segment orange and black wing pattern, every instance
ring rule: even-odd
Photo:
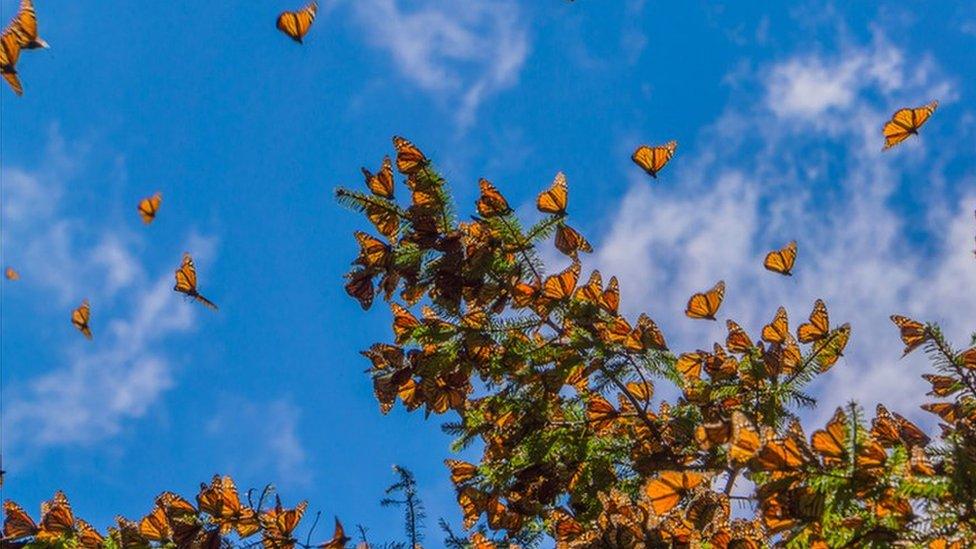
[[[764,267],[768,270],[787,276],[791,276],[797,253],[797,245],[795,241],[792,241],[781,249],[772,251],[767,254],[764,260]]]
[[[393,136],[393,142],[396,152],[396,165],[399,172],[408,176],[412,175],[426,168],[429,163],[429,161],[422,151],[418,148],[410,141],[405,138],[398,136]]]
[[[719,309],[724,298],[725,292],[725,285],[724,281],[719,281],[710,289],[704,292],[696,293],[691,296],[688,301],[685,312],[686,316],[695,319],[699,319],[716,320],[715,315]]]
[[[184,253],[182,264],[175,272],[176,283],[174,287],[174,291],[184,294],[214,310],[218,309],[217,305],[210,301],[210,300],[199,294],[197,287],[197,276],[193,260],[189,253]]]
[[[277,28],[282,32],[298,43],[302,43],[305,36],[308,32],[316,16],[318,8],[317,4],[314,0],[297,11],[286,11],[281,13],[278,18],[276,24]]]
[[[152,223],[156,216],[161,204],[162,197],[161,193],[157,192],[154,195],[144,198],[138,203],[137,210],[144,224],[148,224]]]
[[[544,213],[559,215],[565,215],[568,204],[568,187],[566,177],[562,172],[558,172],[555,177],[550,187],[539,195],[537,199],[537,209]]]
[[[0,73],[17,96],[23,95],[23,87],[19,79],[16,69],[16,64],[19,58],[21,48],[18,42],[17,36],[7,28],[0,36]]]
[[[89,326],[90,316],[90,307],[89,302],[87,299],[82,302],[80,306],[73,311],[71,315],[71,322],[87,339],[91,340],[93,336]]]
[[[901,108],[893,114],[890,120],[883,125],[882,132],[885,139],[883,150],[887,150],[904,141],[912,135],[917,135],[919,130],[928,120],[938,107],[938,101],[933,101],[925,105],[913,108]]]
[[[50,46],[43,40],[39,37],[36,13],[32,0],[21,0],[19,10],[8,26],[4,31],[11,33],[16,37],[18,46],[22,49],[29,49],[46,48]]]
[[[640,145],[634,152],[631,157],[632,161],[640,167],[649,175],[654,178],[657,178],[657,173],[666,166],[673,156],[677,147],[677,142],[673,140],[659,146],[654,146]]]

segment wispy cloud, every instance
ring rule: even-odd
[[[400,2],[396,0],[361,0],[353,3],[353,10],[366,29],[368,38],[374,45],[389,51],[401,75],[422,89],[433,93],[455,105],[457,123],[463,128],[473,123],[479,106],[491,95],[515,84],[529,52],[528,33],[518,4],[507,0],[464,4],[464,9],[436,2]]]
[[[270,471],[277,485],[307,486],[312,479],[307,455],[298,433],[300,409],[286,398],[257,402],[237,397],[224,397],[218,407],[220,411],[206,424],[206,432],[216,441],[221,451],[215,455],[229,456],[231,462],[220,464],[222,470],[235,470],[244,475],[262,476],[265,480]]]
[[[53,354],[64,362],[52,368],[40,365],[41,374],[4,387],[5,413],[3,419],[6,446],[23,455],[49,447],[92,444],[117,434],[128,420],[140,417],[174,384],[171,362],[160,344],[170,335],[192,329],[194,312],[173,295],[171,269],[150,274],[136,256],[143,243],[139,236],[109,222],[93,224],[70,214],[64,206],[65,187],[82,168],[89,149],[83,146],[68,146],[55,131],[50,138],[43,167],[33,170],[4,166],[3,245],[8,257],[12,248],[23,276],[17,287],[38,297],[34,306],[39,315],[58,314],[67,327],[68,311],[85,297],[91,300],[95,341],[90,344],[65,328],[61,350]],[[216,240],[189,234],[186,242],[204,262],[214,255]]]
[[[924,417],[917,407],[926,392],[918,375],[926,363],[922,355],[899,361],[901,346],[888,316],[894,312],[941,322],[954,340],[967,343],[976,307],[976,264],[972,256],[972,211],[976,196],[962,192],[974,175],[946,171],[953,154],[971,155],[973,151],[929,146],[926,134],[889,153],[880,153],[880,125],[895,107],[936,99],[952,100],[952,80],[933,61],[915,56],[910,64],[902,51],[879,34],[870,45],[845,44],[835,56],[800,53],[752,73],[754,89],[736,90],[738,98],[694,145],[680,149],[669,174],[658,183],[635,177],[595,258],[603,272],[619,274],[625,301],[659,319],[676,349],[691,350],[724,339],[724,324],[687,320],[680,314],[689,295],[725,278],[729,291],[720,316],[736,318],[754,334],[771,318],[778,304],[788,306],[793,326],[805,319],[816,297],[827,301],[833,323],[850,321],[855,331],[846,358],[815,387],[822,403],[815,415],[821,419],[852,397],[869,406],[883,400],[908,415]],[[765,272],[761,265],[765,251],[799,239],[800,253],[795,277],[788,279]],[[941,192],[925,194],[913,215],[906,217],[897,200],[907,186],[922,181],[942,181]],[[922,244],[908,235],[919,230],[927,236]],[[948,123],[936,117],[932,125]]]

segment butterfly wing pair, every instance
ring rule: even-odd
[[[882,150],[887,150],[904,141],[912,135],[917,135],[919,130],[928,120],[938,107],[938,101],[933,101],[920,107],[900,109],[893,114],[890,120],[883,125],[882,132],[886,142]]]
[[[660,146],[652,146],[642,145],[637,148],[632,155],[631,160],[640,167],[649,175],[654,178],[657,178],[657,173],[666,166],[673,156],[677,147],[677,142],[672,140]]]
[[[305,36],[310,29],[318,10],[317,2],[313,0],[299,10],[282,12],[277,19],[276,26],[279,30],[296,42],[302,44]]]
[[[781,249],[772,251],[767,254],[764,260],[764,267],[768,270],[787,276],[791,276],[797,253],[797,245],[795,241],[792,241]]]
[[[8,266],[5,270],[5,278],[12,281],[20,280],[20,274],[13,268]]]
[[[176,283],[174,287],[174,291],[184,294],[214,310],[218,309],[217,305],[206,298],[199,293],[197,287],[197,277],[193,260],[189,253],[184,253],[182,264],[175,272]]]
[[[23,89],[15,68],[21,50],[25,50],[49,47],[46,41],[39,37],[36,14],[32,0],[22,0],[18,12],[5,29],[0,36],[0,72],[13,90],[18,95],[23,95]]]
[[[93,337],[89,324],[90,318],[90,307],[89,302],[86,298],[77,309],[73,310],[71,317],[71,322],[87,339],[91,340]]]
[[[158,192],[153,195],[145,198],[140,201],[137,207],[137,210],[144,224],[151,224],[155,218],[161,204],[161,193]]]
[[[720,280],[710,290],[692,295],[687,304],[685,314],[689,317],[695,319],[700,319],[715,320],[715,315],[719,309],[724,298],[725,292],[725,282]]]

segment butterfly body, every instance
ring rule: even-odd
[[[90,306],[87,299],[82,302],[80,306],[72,312],[71,319],[72,324],[89,340],[93,338],[91,330],[89,326],[90,314]]]
[[[895,112],[890,119],[882,128],[882,133],[885,138],[885,144],[882,150],[887,150],[904,141],[912,135],[918,135],[918,131],[934,113],[938,106],[938,101],[933,101],[925,105],[913,108],[902,108]]]
[[[632,161],[644,170],[647,174],[656,179],[659,171],[664,168],[673,156],[677,147],[677,142],[672,140],[660,146],[652,146],[642,145],[637,148],[632,155]]]

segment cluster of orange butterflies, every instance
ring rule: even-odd
[[[20,8],[10,23],[0,34],[0,73],[17,96],[23,95],[23,87],[16,68],[22,50],[26,50],[50,47],[45,41],[39,37],[36,13],[32,0],[21,0]],[[276,26],[279,30],[300,44],[310,29],[318,11],[317,2],[313,0],[299,10],[282,12],[277,19]]]
[[[109,527],[107,536],[99,532],[86,521],[75,516],[65,495],[59,490],[50,501],[42,503],[40,521],[36,522],[21,506],[10,500],[4,501],[3,547],[40,546],[78,547],[82,549],[171,547],[210,549],[219,549],[229,545],[228,535],[235,534],[241,542],[260,533],[260,544],[267,549],[288,549],[313,547],[299,541],[295,534],[307,508],[305,500],[292,508],[285,508],[276,494],[274,506],[263,504],[268,491],[263,492],[256,506],[250,505],[251,492],[247,494],[248,503],[243,502],[231,477],[215,475],[209,485],[201,483],[195,504],[172,492],[163,492],[156,498],[154,508],[137,523],[119,516],[114,527]],[[335,529],[331,539],[313,546],[322,549],[343,549],[349,540],[339,520],[335,518]]]

